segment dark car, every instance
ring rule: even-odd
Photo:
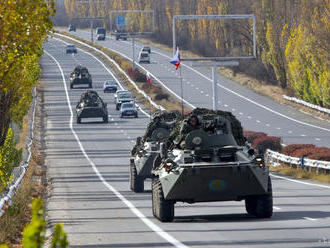
[[[74,31],[75,33],[76,29],[76,28],[74,24],[70,24],[68,28],[69,33],[70,31]]]
[[[120,29],[122,30],[115,30],[115,34],[116,40],[122,39],[123,40],[127,40],[127,31],[124,29]]]
[[[132,116],[136,118],[138,118],[138,112],[136,107],[134,101],[132,102],[125,102],[121,104],[120,113],[120,118],[126,117],[128,116]]]
[[[77,49],[75,45],[70,45],[72,44],[68,45],[67,44],[66,50],[66,54],[77,54]]]
[[[113,93],[117,92],[117,83],[114,81],[108,80],[104,82],[103,89],[104,93]]]
[[[98,27],[96,30],[97,41],[98,40],[105,40],[106,36],[106,29],[102,27]]]
[[[73,71],[70,75],[70,88],[72,89],[74,85],[84,84],[88,84],[88,88],[92,88],[92,78],[87,68],[83,66],[79,65],[75,67]]]

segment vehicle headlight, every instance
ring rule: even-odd
[[[254,160],[257,165],[262,168],[266,166],[265,165],[264,158],[261,156],[256,156]]]
[[[192,143],[195,145],[200,145],[202,142],[202,138],[198,136],[197,136],[192,139]]]

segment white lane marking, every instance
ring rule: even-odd
[[[307,217],[301,217],[304,219],[312,221],[316,221],[318,219]]]
[[[322,139],[318,138],[315,138],[315,140],[320,141]]]
[[[203,92],[205,91],[201,91],[201,94],[205,93]]]
[[[290,130],[287,132],[290,134],[294,133]]]
[[[123,86],[115,76],[108,68],[104,63],[95,56],[92,54],[88,52],[83,50],[84,49],[77,48],[81,51],[89,55],[99,62],[106,70],[115,80],[117,84],[119,84],[120,87],[123,91],[124,87]],[[150,115],[140,107],[139,109],[142,113],[148,117],[150,117]],[[60,39],[54,37],[53,39],[63,42],[64,44],[68,44],[68,43]],[[135,104],[138,106],[140,105]]]
[[[262,122],[260,120],[256,120],[257,124],[258,123]]]
[[[273,209],[276,210],[281,210],[281,208],[274,206],[273,205]]]
[[[266,126],[269,127],[270,127],[270,124],[267,123]]]
[[[232,107],[232,111],[235,111],[237,109],[233,108]]]
[[[305,134],[301,134],[302,137],[306,137],[306,135]]]
[[[54,60],[58,67],[61,73],[63,83],[65,91],[67,103],[70,113],[70,121],[69,125],[72,132],[83,154],[90,164],[102,183],[120,199],[132,212],[152,230],[157,234],[168,242],[176,247],[185,248],[188,247],[182,243],[166,232],[147,218],[142,212],[135,207],[133,203],[128,200],[116,189],[107,182],[97,168],[93,161],[89,157],[84,148],[80,140],[73,127],[73,113],[69,96],[67,88],[64,74],[59,62],[49,53],[45,49],[44,52],[48,55]]]
[[[251,116],[247,116],[248,120],[249,119],[253,118]]]
[[[209,97],[209,94],[204,95],[207,97]]]
[[[241,115],[243,115],[243,113],[241,112],[238,113]]]
[[[283,176],[275,175],[271,173],[270,175],[273,177],[277,178],[282,179],[293,182],[307,185],[312,186],[316,186],[318,187],[330,189],[330,186],[318,184],[312,183],[301,181],[294,179],[288,178]]]
[[[197,90],[199,90],[199,88],[197,87],[194,88]]]
[[[276,129],[281,130],[281,127],[277,127]]]
[[[270,174],[274,177],[280,178],[289,181],[304,184],[306,185],[317,186],[325,188],[330,188],[330,186],[320,185],[316,184],[308,183],[301,181],[296,180],[283,177],[277,176]],[[59,34],[59,35],[64,37],[75,41],[81,44],[83,44],[101,53],[102,51],[91,46],[85,43],[75,39],[68,36],[62,35]],[[171,90],[165,85],[156,77],[151,73],[149,72],[155,79],[156,80],[162,85],[179,99],[181,99],[178,95]],[[108,49],[113,51],[119,54],[127,59],[131,61],[131,59],[125,55],[113,49],[109,48]],[[183,99],[184,102],[194,108],[196,107]],[[223,106],[228,107],[227,103]],[[249,119],[251,119],[251,116],[248,116]],[[146,69],[141,66],[145,71]],[[292,133],[292,131],[289,131],[289,133]],[[172,59],[169,57],[168,57],[168,58]]]

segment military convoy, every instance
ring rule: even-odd
[[[162,222],[171,222],[174,218],[174,207],[176,202],[185,202],[190,203],[220,201],[239,201],[244,200],[247,213],[260,218],[268,218],[272,216],[273,208],[272,186],[268,168],[265,164],[262,155],[256,155],[253,150],[246,142],[240,122],[229,112],[215,111],[204,109],[196,109],[183,120],[177,121],[166,141],[162,140],[158,142],[155,155],[152,162],[152,207],[153,215]],[[140,139],[132,152],[131,169],[136,174],[131,183],[136,181],[138,159],[142,161],[144,154],[151,153],[153,147]]]
[[[91,90],[87,90],[86,92],[82,94],[80,100],[76,106],[77,122],[79,125],[81,122],[82,118],[98,118],[98,117],[102,118],[104,123],[108,123],[108,115],[107,104],[103,102],[103,101],[99,96],[96,91]]]
[[[138,137],[136,143],[131,152],[130,165],[130,187],[132,191],[137,192],[144,192],[144,179],[153,177],[151,171],[156,158],[160,151],[160,143],[165,141],[168,136],[175,125],[179,117],[179,113],[175,111],[169,112],[165,111],[161,111],[154,114],[150,123],[149,124],[143,137]]]
[[[87,84],[89,88],[92,88],[92,77],[89,72],[87,68],[83,66],[79,65],[74,68],[73,72],[71,72],[70,77],[70,87],[72,90],[74,85]]]

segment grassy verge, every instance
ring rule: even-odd
[[[151,88],[149,83],[143,82],[135,81],[138,87],[151,97],[154,102],[168,110],[176,110],[181,111],[181,103],[166,90],[156,83],[152,81],[151,84]],[[136,89],[129,81],[125,75],[118,70],[116,68],[113,63],[112,63],[102,55],[94,50],[75,42],[71,40],[60,37],[60,38],[77,46],[97,56],[106,64],[112,68],[115,72],[121,79],[127,89],[134,93],[137,98],[145,107],[154,111],[155,109],[144,96],[139,93]],[[83,39],[65,32],[60,32],[63,34],[76,39],[94,47],[102,51],[106,54],[112,59],[126,72],[131,68],[131,62],[112,51],[97,44],[94,44],[89,41]],[[156,96],[160,94],[167,94],[167,99],[157,100]],[[189,108],[185,107],[184,112],[186,113],[191,112]]]
[[[283,165],[276,167],[270,166],[271,171],[286,175],[291,176],[296,178],[307,179],[313,180],[325,183],[330,183],[330,175],[328,174],[317,174],[314,170],[312,171],[308,171],[300,168],[296,168],[290,167]]]
[[[35,119],[35,137],[32,148],[32,156],[29,166],[19,189],[12,200],[12,204],[0,219],[0,244],[7,244],[11,247],[21,247],[21,241],[23,228],[30,220],[31,213],[30,206],[33,198],[38,197],[42,198],[44,190],[44,186],[42,178],[44,177],[44,173],[43,166],[44,162],[43,149],[41,144],[42,136],[40,133],[41,123],[41,118],[37,115]],[[23,133],[27,134],[27,127],[24,126],[22,134],[23,138]],[[38,101],[41,102],[40,97],[38,97]],[[28,122],[24,122],[26,126]],[[24,143],[19,145],[23,146]],[[36,111],[37,113],[41,111]]]
[[[298,178],[301,178],[314,180],[327,183],[330,183],[330,175],[317,174],[314,170],[310,172],[300,169],[292,168],[285,166],[281,167],[271,167],[272,171],[291,176]],[[85,49],[101,58],[107,64],[116,71],[116,72],[122,79],[128,89],[133,92],[142,103],[147,107],[153,109],[153,108],[145,98],[137,92],[133,85],[128,82],[127,78],[118,71],[114,67],[110,62],[101,55],[93,50],[81,45],[77,42],[76,45]],[[131,63],[127,60],[123,58],[119,55],[101,46],[90,42],[83,39],[67,33],[62,31],[62,33],[76,39],[84,42],[101,50],[113,59],[125,70],[129,68]],[[181,106],[177,99],[172,97],[168,100],[163,100],[161,101],[153,100],[158,104],[169,110],[181,110]],[[156,92],[158,88],[151,89],[143,87],[143,90],[153,99],[155,99]],[[155,44],[147,40],[151,45],[164,49],[163,45]],[[188,113],[190,110],[185,107],[185,113]],[[67,39],[63,39],[71,43],[73,42]],[[142,41],[146,43],[146,39]],[[136,82],[138,84],[144,84]],[[188,53],[190,51],[185,51]],[[272,88],[270,86],[269,90]]]

